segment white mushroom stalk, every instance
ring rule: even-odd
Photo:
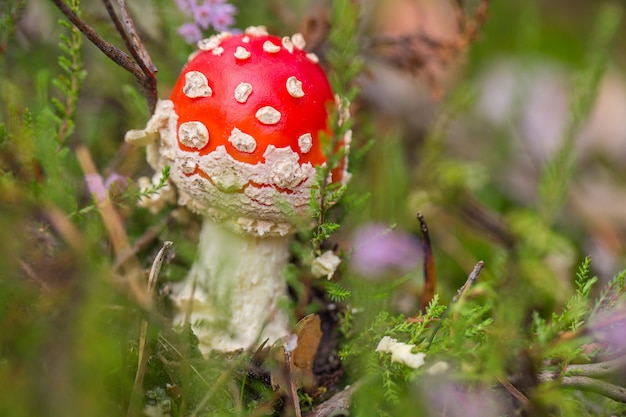
[[[289,257],[289,246],[297,224],[310,217],[309,207],[313,188],[316,184],[316,167],[326,163],[320,142],[322,135],[330,135],[328,107],[335,100],[326,78],[313,55],[303,52],[304,40],[301,35],[279,38],[268,35],[263,27],[254,27],[239,35],[221,34],[199,42],[200,51],[193,54],[173,89],[171,99],[159,101],[155,112],[144,130],[128,132],[126,138],[129,142],[147,146],[148,162],[157,171],[170,166],[170,180],[178,192],[178,202],[204,217],[196,259],[187,276],[178,286],[172,299],[177,308],[174,325],[190,324],[199,341],[199,347],[204,356],[213,351],[232,351],[252,348],[267,339],[272,343],[289,333],[289,320],[282,301],[287,301],[287,287],[283,276]],[[349,178],[345,157],[337,168],[332,171],[330,181],[346,183]],[[339,143],[347,152],[351,134],[347,134]]]

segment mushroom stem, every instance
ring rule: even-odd
[[[267,339],[271,343],[288,334],[288,319],[280,304],[280,300],[287,297],[286,285],[283,275],[288,261],[291,236],[261,237],[238,233],[205,217],[199,239],[198,251],[195,262],[186,278],[180,283],[173,300],[179,309],[173,323],[178,325],[189,323],[198,338],[200,351],[206,356],[213,350],[230,351],[249,348]]]

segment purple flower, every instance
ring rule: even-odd
[[[214,6],[210,4],[205,2],[204,4],[197,6],[192,9],[192,12],[195,23],[203,29],[207,29],[211,26],[213,18],[214,10]]]
[[[178,8],[186,14],[191,14],[192,9],[196,6],[196,0],[175,0],[176,3]]]
[[[124,176],[114,172],[108,176],[104,183],[105,188],[110,192],[117,193],[121,192],[126,189],[129,183],[129,179]]]
[[[234,23],[234,15],[237,10],[233,5],[229,4],[216,4],[213,9],[212,22],[211,20],[212,25],[216,31],[224,31],[229,29]]]
[[[622,305],[609,310],[594,317],[589,324],[595,342],[600,344],[602,351],[611,354],[618,352],[623,353],[626,347],[626,307]]]
[[[84,177],[88,190],[90,194],[94,195],[97,201],[103,201],[107,199],[107,193],[102,176],[98,174],[86,174]]]
[[[199,41],[202,37],[202,33],[199,27],[193,23],[185,23],[178,28],[177,33],[182,37],[189,43],[194,43]]]
[[[356,272],[364,276],[375,277],[391,272],[398,272],[405,273],[420,265],[422,256],[421,249],[421,243],[415,236],[396,230],[390,230],[388,226],[380,224],[369,224],[358,229],[353,237],[353,249],[350,261],[351,268]]]
[[[437,416],[445,414],[450,417],[495,417],[505,414],[505,409],[502,398],[493,391],[480,387],[467,387],[445,380],[440,380],[436,379],[429,380],[422,388],[428,400],[429,407],[431,411],[430,415]]]
[[[125,189],[128,184],[128,179],[120,174],[116,173],[111,174],[105,181],[100,174],[95,173],[93,174],[88,174],[84,177],[87,188],[90,194],[94,195],[97,201],[103,201],[107,199],[109,192],[119,192]]]
[[[202,29],[206,30],[211,28],[219,32],[229,30],[234,23],[234,16],[237,11],[236,7],[226,2],[226,0],[205,0],[198,5],[198,0],[175,0],[179,9],[193,18],[193,23],[186,23],[179,28],[178,32],[188,43],[192,43],[196,42],[202,38]]]

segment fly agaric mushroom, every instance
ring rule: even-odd
[[[297,222],[309,215],[310,200],[316,181],[316,168],[327,162],[320,143],[322,135],[331,136],[329,110],[334,103],[339,107],[340,123],[347,117],[345,107],[334,96],[328,81],[315,55],[304,51],[305,42],[301,34],[281,38],[269,35],[263,27],[250,27],[241,35],[222,33],[201,41],[174,86],[170,100],[160,100],[145,130],[128,132],[127,141],[148,146],[148,162],[157,172],[170,165],[170,180],[178,189],[179,203],[204,217],[196,260],[189,273],[176,290],[173,300],[178,309],[174,324],[184,324],[188,319],[199,340],[199,348],[206,356],[211,350],[228,351],[247,349],[266,338],[271,343],[289,333],[288,319],[279,302],[287,295],[283,273],[289,257],[289,246]],[[329,181],[345,183],[349,180],[345,155],[330,175]],[[339,142],[346,155],[350,137],[349,131]]]

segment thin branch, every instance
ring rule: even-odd
[[[570,365],[565,368],[565,374],[569,376],[582,376],[600,378],[605,378],[617,375],[622,375],[626,370],[626,355],[609,361],[589,364],[578,364]]]
[[[113,204],[108,196],[100,197],[96,196],[96,205],[100,213],[107,233],[116,255],[116,263],[114,271],[123,271],[123,283],[128,286],[132,293],[136,302],[144,309],[151,311],[152,302],[143,284],[145,278],[139,261],[133,253],[120,215],[116,210]],[[94,162],[87,147],[81,145],[76,148],[76,157],[86,178],[92,176],[100,177]]]
[[[92,28],[87,24],[62,0],[51,0],[68,19],[97,47],[108,57],[123,68],[127,70],[139,80],[143,77],[140,67],[132,60],[130,56],[112,44],[106,41]]]
[[[127,412],[127,416],[137,415],[137,407],[141,405],[141,397],[143,393],[143,384],[148,358],[148,346],[147,341],[148,323],[147,319],[143,319],[141,325],[138,354],[138,364],[132,391],[131,398]],[[152,297],[162,265],[173,243],[169,241],[165,241],[162,247],[155,258],[152,265],[147,286],[148,296]]]
[[[497,378],[497,381],[514,397],[524,406],[527,406],[529,402],[528,398],[519,390],[506,378]]]
[[[349,410],[351,398],[357,389],[362,385],[362,381],[351,385],[340,392],[336,394],[326,401],[314,407],[305,417],[320,417],[343,416],[349,415]]]
[[[149,75],[153,75],[157,72],[157,68],[152,61],[150,56],[144,45],[141,41],[139,37],[133,21],[128,12],[125,0],[117,0],[122,18],[122,24],[125,30],[125,34],[124,39],[132,55],[143,70],[144,74]]]
[[[285,361],[287,365],[287,369],[289,376],[289,384],[290,388],[287,394],[291,401],[295,415],[295,417],[302,417],[302,414],[297,391],[297,387],[293,377],[294,372],[293,363],[293,358],[290,350],[285,347],[284,350],[284,355]]]
[[[456,303],[465,292],[476,280],[484,267],[484,261],[479,261],[475,266],[473,270],[468,277],[468,278],[462,287],[457,291],[456,295],[452,298],[451,302],[448,306],[449,310],[455,302]]]
[[[566,388],[576,389],[582,391],[596,393],[619,402],[626,403],[626,388],[598,379],[585,376],[562,376],[557,372],[542,372],[538,374],[538,379],[543,382],[551,382],[556,381]]]
[[[118,31],[123,30],[119,33],[125,41],[130,36],[127,44],[137,62],[126,53],[114,45],[106,41],[90,26],[83,20],[62,0],[51,0],[57,7],[87,38],[91,42],[99,49],[110,59],[133,75],[143,88],[148,107],[150,113],[154,112],[158,95],[157,90],[156,75],[156,68],[153,64],[135,31],[132,21],[125,10],[125,3],[121,7],[124,18],[120,22],[116,17],[113,21]],[[131,28],[130,33],[126,33],[127,28]]]
[[[566,377],[568,376],[561,378],[561,385],[564,387],[576,389],[583,391],[596,393],[619,402],[626,403],[626,388],[601,380],[583,376],[576,376]]]
[[[157,98],[156,77],[157,69],[145,47],[141,41],[137,32],[133,21],[129,14],[125,0],[117,0],[121,18],[117,14],[110,0],[103,0],[108,13],[123,41],[137,64],[141,69],[143,76],[139,81],[145,90],[147,100],[150,108],[150,112],[153,113]]]
[[[466,281],[460,289],[457,292],[448,305],[446,309],[442,315],[440,320],[437,326],[433,331],[428,341],[426,350],[428,349],[432,343],[437,333],[440,329],[443,323],[449,312],[453,306],[462,296],[469,287],[475,282],[478,277],[484,266],[484,261],[479,261],[474,267],[473,271],[471,272]]]

